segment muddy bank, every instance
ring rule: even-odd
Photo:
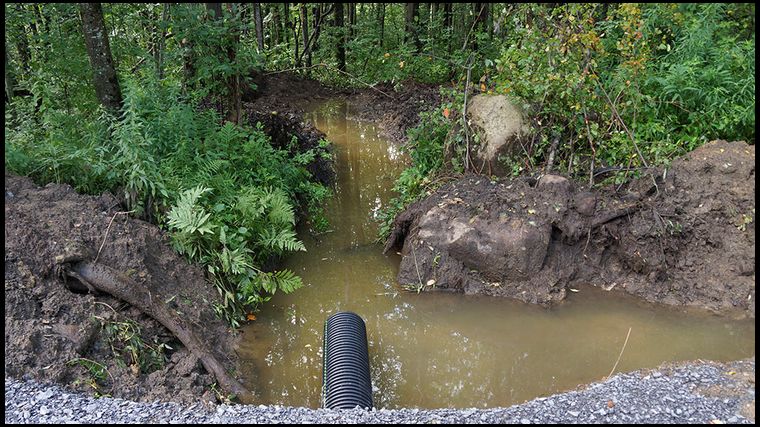
[[[255,112],[260,117],[271,115],[301,118],[309,105],[330,99],[345,99],[348,104],[348,116],[356,119],[376,122],[381,130],[381,136],[398,143],[406,141],[406,131],[419,123],[419,112],[434,108],[440,103],[439,86],[408,81],[400,84],[395,91],[392,84],[379,84],[373,87],[350,89],[337,89],[324,86],[317,81],[291,73],[275,73],[254,76],[253,80],[257,87],[253,90],[247,90],[243,98],[244,109]]]
[[[403,257],[398,277],[400,283],[424,290],[446,290],[515,298],[530,303],[549,305],[561,301],[573,286],[589,284],[608,290],[627,292],[652,302],[706,308],[715,312],[755,317],[755,245],[754,146],[741,142],[714,141],[673,162],[670,168],[649,170],[623,186],[592,190],[559,176],[492,181],[488,177],[471,175],[444,186],[426,199],[412,205],[396,219],[385,250],[400,250]]]
[[[118,202],[108,192],[98,197],[77,194],[70,186],[53,184],[40,188],[27,178],[5,174],[5,376],[24,377],[63,384],[74,389],[139,401],[168,400],[187,402],[213,401],[217,398],[211,387],[216,380],[170,331],[137,309],[107,294],[82,292],[76,279],[58,277],[60,256],[71,257],[73,247],[84,257],[130,280],[135,293],[146,292],[151,303],[164,305],[199,339],[208,344],[215,357],[231,371],[235,368],[235,337],[224,323],[215,316],[212,304],[221,302],[213,286],[205,282],[203,270],[189,264],[172,249],[168,237],[154,225],[119,214]]]

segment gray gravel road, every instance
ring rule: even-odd
[[[206,407],[201,404],[185,405],[169,402],[141,403],[109,398],[97,399],[80,394],[72,394],[59,387],[5,378],[5,423],[216,423],[220,424],[259,423],[559,423],[752,423],[754,419],[754,358],[725,364],[703,362],[661,367],[656,370],[645,370],[616,375],[604,382],[591,384],[580,390],[537,399],[507,408],[484,409],[390,410],[318,410],[280,406],[224,405]]]

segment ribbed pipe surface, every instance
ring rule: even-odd
[[[365,324],[361,317],[351,312],[338,312],[329,317],[325,322],[323,350],[323,407],[329,409],[351,409],[357,406],[370,409],[373,405],[367,341]]]

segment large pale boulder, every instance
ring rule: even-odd
[[[509,173],[503,166],[499,160],[499,156],[509,156],[520,152],[520,138],[526,135],[528,131],[527,123],[521,110],[510,99],[503,95],[481,95],[474,96],[468,103],[467,111],[470,124],[480,135],[480,144],[476,149],[475,155],[476,167],[486,166],[483,171],[494,175],[503,176]]]

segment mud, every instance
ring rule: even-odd
[[[136,309],[105,294],[75,293],[56,274],[56,256],[65,255],[72,245],[83,247],[97,258],[98,263],[112,268],[148,289],[152,298],[162,301],[182,318],[191,330],[214,349],[216,357],[232,369],[236,366],[235,337],[222,321],[216,318],[211,305],[220,301],[212,285],[205,282],[202,269],[189,264],[173,250],[166,235],[154,225],[116,213],[120,210],[114,197],[107,192],[99,197],[79,195],[70,186],[53,184],[39,188],[27,178],[5,174],[5,375],[16,377],[29,377],[42,381],[61,383],[74,389],[140,401],[166,400],[190,402],[217,400],[211,388],[215,378],[206,373],[196,357],[189,353],[168,330]],[[130,319],[140,325],[142,341],[156,348],[166,344],[164,367],[153,372],[141,371],[121,341],[109,341],[107,329]],[[80,363],[84,358],[106,366],[106,379],[93,382],[93,375]],[[112,346],[122,353],[122,357],[115,357]]]
[[[670,168],[646,170],[639,178],[622,185],[595,190],[557,176],[490,181],[488,177],[471,175],[443,186],[429,197],[412,205],[396,219],[385,250],[400,250],[403,257],[398,277],[400,283],[424,290],[453,290],[466,293],[510,297],[530,303],[549,305],[560,302],[573,287],[589,284],[614,292],[626,292],[652,302],[701,308],[738,317],[755,316],[755,198],[754,194],[755,156],[754,146],[741,142],[713,141],[673,162]]]

